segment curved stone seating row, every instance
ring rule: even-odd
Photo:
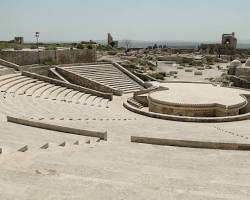
[[[53,120],[53,119],[57,118],[64,120],[75,120],[97,116],[102,117],[106,116],[106,112],[105,112],[90,105],[76,104],[63,101],[54,101],[47,99],[42,99],[31,96],[21,95],[17,95],[10,93],[2,92],[0,95],[0,111],[6,115],[11,115],[25,117],[30,118],[45,119],[49,119]],[[94,96],[90,96],[89,100],[90,102],[100,100]],[[84,99],[83,99],[84,102],[89,101]],[[107,101],[107,99],[103,99]],[[95,100],[92,99],[95,98]],[[106,103],[108,102],[103,102]]]
[[[12,114],[20,116],[24,116],[23,112],[19,112],[19,111],[15,109],[16,108],[11,106],[13,105],[11,105],[7,102],[5,94],[7,94],[2,92],[0,94],[0,103],[1,113],[6,114],[4,115]]]
[[[8,75],[0,78],[0,89],[2,92],[13,93],[18,95],[22,95],[24,94],[28,96],[32,96],[38,98],[56,100],[69,102],[73,102],[78,104],[81,103],[84,105],[89,105],[99,107],[108,108],[107,101],[101,101],[105,98],[94,96],[97,98],[91,98],[96,101],[91,103],[91,99],[90,99],[86,98],[91,94],[85,94],[85,93],[63,87],[48,83],[24,76],[21,76],[20,74],[17,74],[13,75]],[[80,96],[83,97],[87,97],[84,99],[88,99],[88,101],[84,103],[83,98],[76,99]],[[90,95],[93,96],[95,95]]]
[[[126,74],[113,65],[111,64],[107,64],[103,65],[99,64],[100,65],[95,65],[75,66],[66,67],[60,68],[63,70],[72,73],[81,77],[81,76],[95,82],[100,83],[100,84],[108,87],[118,91],[119,90],[124,92],[122,93],[129,93],[140,90],[144,88]]]
[[[5,105],[5,110],[9,111],[8,112],[8,113],[12,113],[17,115],[20,116],[36,116],[38,117],[45,114],[45,113],[41,111],[38,106],[34,107],[32,106],[31,101],[29,101],[27,102],[18,96],[19,97],[14,97],[13,95],[9,93],[5,93],[4,97],[5,97],[1,102],[1,106],[4,105]],[[46,117],[47,116],[50,114],[46,113]]]
[[[27,81],[24,81],[18,84],[17,84],[9,89],[8,92],[13,93],[18,93],[24,86],[32,84],[36,82],[37,81],[30,79],[32,80],[28,79]]]

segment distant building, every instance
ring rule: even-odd
[[[225,47],[229,47],[235,49],[237,48],[237,37],[236,39],[235,34],[234,32],[231,34],[223,34],[222,37],[222,45]]]
[[[224,34],[222,35],[222,39],[221,44],[201,44],[199,47],[199,51],[200,49],[201,53],[213,54],[217,54],[222,55],[220,54],[229,55],[234,55],[237,47],[237,37],[236,39],[235,34],[234,32],[230,34]]]
[[[24,38],[22,37],[15,37],[14,39],[14,43],[21,44],[25,43],[24,42]]]
[[[111,34],[109,32],[108,35],[108,46],[115,48],[118,48],[118,41],[114,41],[114,40]]]

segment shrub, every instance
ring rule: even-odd
[[[87,47],[87,49],[93,49],[93,47],[90,43]]]
[[[166,72],[159,72],[159,74],[165,77],[166,77]]]
[[[53,65],[57,65],[58,63],[56,61],[52,60],[45,60],[43,64],[46,65],[52,66]]]
[[[29,48],[33,49],[37,49],[37,46],[35,45],[33,45]]]
[[[19,46],[15,46],[14,49],[15,50],[22,50],[23,48]]]
[[[46,50],[57,50],[57,48],[53,46],[49,46],[44,49]]]
[[[164,79],[166,76],[166,74],[164,74],[160,72],[161,73],[152,73],[148,75],[156,79],[163,80],[164,80]]]
[[[76,48],[79,49],[84,49],[86,47],[82,44],[80,43],[78,44],[77,44]]]

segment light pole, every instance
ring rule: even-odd
[[[39,38],[40,32],[35,32],[35,35],[37,43],[37,50],[39,48],[38,44],[38,40]]]
[[[35,32],[35,34],[37,45],[38,61],[39,65],[40,63],[40,59],[39,48],[38,41],[40,33],[39,32]]]

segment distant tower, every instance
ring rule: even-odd
[[[113,38],[111,34],[109,32],[108,34],[108,45],[111,45],[112,41],[113,43]]]
[[[118,48],[118,41],[114,41],[112,36],[109,32],[108,35],[108,46],[112,47],[113,48]]]
[[[24,38],[22,37],[15,37],[14,40],[15,43],[19,44],[23,44],[24,42]]]
[[[38,40],[39,40],[40,32],[35,32],[35,34],[37,45],[37,49],[39,47]]]
[[[237,37],[236,39],[235,34],[234,32],[230,34],[223,34],[222,37],[222,44],[224,47],[228,47],[234,49],[238,48],[237,47]]]

